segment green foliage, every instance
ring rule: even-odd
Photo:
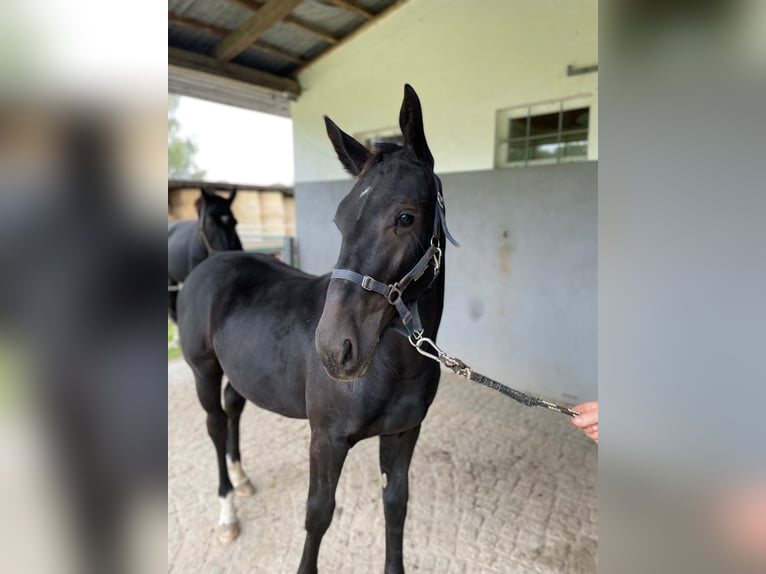
[[[175,324],[168,319],[168,361],[182,356],[182,352],[178,343],[177,338],[177,328]]]
[[[184,179],[199,180],[204,179],[206,172],[197,166],[194,157],[197,151],[197,145],[192,139],[181,135],[181,126],[176,114],[179,103],[179,96],[169,95],[168,100],[168,179]]]

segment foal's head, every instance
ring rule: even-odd
[[[222,197],[203,187],[200,196],[195,203],[198,213],[199,220],[200,238],[208,250],[219,251],[242,250],[242,245],[236,231],[236,220],[232,212],[231,207],[236,195],[236,189],[232,190],[228,198]]]
[[[380,145],[372,152],[336,126],[329,118],[325,118],[328,135],[344,168],[358,178],[354,186],[338,207],[334,220],[343,237],[336,268],[353,270],[387,284],[393,284],[412,269],[428,248],[433,234],[437,192],[433,169],[434,161],[425,139],[420,102],[414,90],[406,84],[399,120],[405,146],[389,143]],[[371,362],[381,334],[396,318],[396,311],[384,297],[348,281],[332,279],[329,285],[325,306],[316,331],[315,344],[319,356],[329,376],[337,380],[352,380],[365,374]],[[412,285],[404,296],[404,302],[422,293],[433,274],[429,269],[421,282]]]

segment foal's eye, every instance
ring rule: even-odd
[[[407,213],[401,213],[397,219],[397,224],[402,227],[407,227],[411,226],[414,222],[415,217],[411,214]]]
[[[224,225],[228,225],[230,222],[230,218],[228,215],[224,215],[220,217],[221,221]]]

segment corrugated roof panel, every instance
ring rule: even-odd
[[[186,10],[191,5],[200,0],[168,0],[168,10],[172,12],[182,12]]]
[[[214,34],[174,24],[169,24],[168,29],[168,46],[174,47],[206,55],[211,55],[220,38]]]
[[[322,4],[313,1],[311,2],[303,2],[293,11],[293,15],[324,30],[326,30],[337,37],[342,37],[366,21],[362,16],[342,9],[335,6]]]
[[[254,12],[248,9],[224,0],[169,0],[169,11],[191,18],[232,30],[237,28],[249,18]]]
[[[262,35],[261,39],[271,45],[279,48],[291,54],[302,57],[303,55],[316,49],[317,43],[321,46],[326,46],[326,43],[319,38],[302,31],[296,27],[281,22],[276,24]]]

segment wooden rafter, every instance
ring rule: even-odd
[[[366,21],[336,44],[329,47],[314,58],[308,61],[297,69],[294,73],[295,76],[327,55],[339,47],[343,45],[386,16],[405,3],[408,0],[397,0],[380,12],[372,19]]]
[[[283,23],[291,25],[307,33],[315,36],[330,44],[338,43],[339,39],[327,32],[317,27],[302,20],[298,19],[291,15],[283,19]],[[255,11],[261,8],[266,3],[258,0],[227,0],[230,2],[251,10]]]
[[[285,18],[303,0],[271,0],[262,7],[237,29],[221,40],[215,51],[216,58],[221,61],[230,60],[240,53],[249,45],[255,41],[265,32],[275,24]]]
[[[222,62],[208,56],[176,48],[168,47],[168,66],[175,66],[246,83],[262,87],[272,91],[285,92],[294,96],[300,95],[301,91],[300,85],[295,79],[271,74],[229,62]]]
[[[344,0],[327,0],[332,4],[338,7],[348,11],[353,12],[361,16],[367,20],[374,19],[375,15],[364,8],[352,2]]]
[[[170,12],[168,12],[168,22],[200,30],[206,31],[219,36],[225,36],[229,34],[231,30],[212,24]],[[258,40],[252,43],[251,47],[261,51],[298,64],[305,64],[306,60],[284,51]]]

